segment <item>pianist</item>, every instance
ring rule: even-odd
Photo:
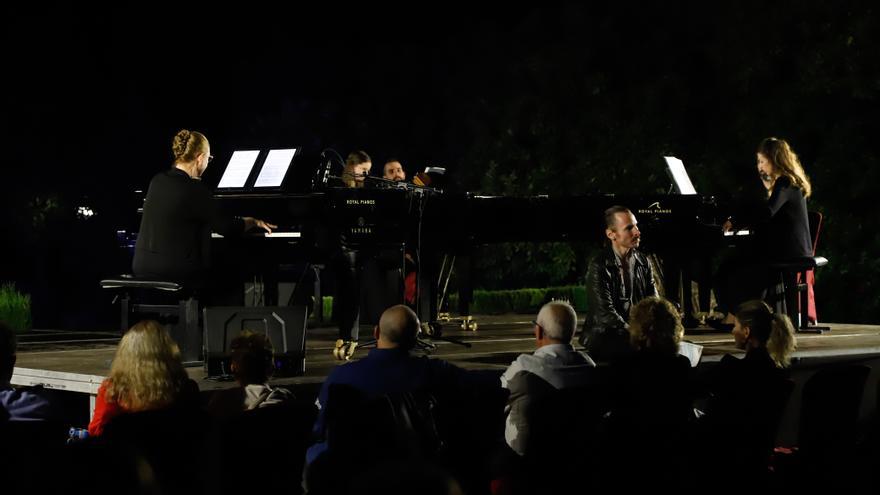
[[[766,268],[766,263],[781,260],[812,256],[812,245],[806,201],[811,194],[811,184],[797,156],[786,140],[770,137],[761,141],[756,152],[756,161],[758,176],[766,190],[767,200],[756,209],[746,208],[743,213],[746,218],[738,219],[735,226],[730,220],[724,224],[724,231],[747,228],[756,232],[754,242],[747,245],[738,245],[735,254],[722,262],[715,277],[715,291],[719,303],[716,309],[727,316],[722,322],[726,329],[732,329],[734,321],[732,313],[742,302],[760,298],[764,289],[773,284],[779,275]]]
[[[640,234],[635,216],[624,206],[613,206],[604,212],[606,228],[605,235],[609,241],[599,254],[592,259],[588,268],[586,288],[587,304],[584,327],[580,339],[593,359],[599,362],[610,362],[630,352],[628,321],[630,308],[646,297],[657,295],[652,268],[646,257],[637,250],[640,243]]]
[[[208,141],[202,133],[182,129],[174,137],[172,147],[174,161],[172,167],[155,175],[151,181],[146,197],[133,262],[133,273],[137,276],[182,282],[194,290],[213,288],[210,249],[212,230],[225,235],[238,233],[257,227],[269,232],[276,226],[252,217],[229,217],[222,215],[208,188],[199,181],[212,158]]]

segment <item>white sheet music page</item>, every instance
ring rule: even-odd
[[[671,156],[665,156],[664,158],[674,181],[681,195],[695,195],[697,193],[687,173],[682,160]]]
[[[703,349],[703,346],[687,341],[681,341],[679,344],[679,354],[688,358],[692,367],[696,367],[700,361]]]
[[[276,149],[270,150],[253,187],[280,187],[286,175],[293,158],[296,152],[295,148],[291,149]]]
[[[217,187],[220,188],[243,188],[259,155],[259,150],[240,150],[233,153]]]

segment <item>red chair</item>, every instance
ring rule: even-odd
[[[767,266],[779,272],[780,277],[775,298],[777,305],[777,311],[787,314],[791,319],[798,332],[820,333],[824,331],[831,331],[830,327],[811,324],[816,322],[815,300],[813,293],[813,277],[815,269],[829,263],[826,258],[814,255],[822,222],[822,215],[818,212],[809,212],[808,216],[813,250],[812,256],[790,259],[772,263]]]
[[[806,271],[807,311],[807,319],[808,323],[814,325],[818,323],[817,310],[816,311],[814,288],[814,270]],[[812,243],[812,253],[815,258],[816,255],[816,249],[819,235],[821,231],[823,216],[820,212],[812,211],[808,213],[809,226]],[[803,315],[802,301],[799,301],[799,312]],[[800,274],[798,274],[798,284],[802,283]]]

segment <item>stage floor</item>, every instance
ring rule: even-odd
[[[55,376],[59,373],[83,375],[82,379],[91,384],[108,374],[119,337],[117,333],[34,330],[20,336],[16,371],[13,383],[22,385],[39,382],[39,375]],[[437,347],[431,354],[467,369],[505,369],[518,354],[535,350],[530,315],[476,316],[479,326],[478,331],[463,331],[453,322],[444,325],[443,336],[469,344],[470,348],[438,339],[425,338]],[[833,330],[822,334],[798,333],[798,349],[794,358],[800,363],[818,359],[851,357],[855,359],[880,357],[880,325],[829,324]],[[332,368],[341,363],[332,357],[331,351],[336,337],[336,328],[320,327],[307,329],[305,376],[277,378],[272,382],[282,385],[316,384],[322,382]],[[708,327],[688,331],[685,340],[704,346],[702,362],[715,362],[725,353],[739,353],[730,334],[718,332]],[[204,391],[230,387],[233,383],[207,379],[202,367],[190,367],[188,372]],[[365,326],[361,330],[361,340],[371,337],[371,329]],[[356,352],[355,359],[367,354],[369,347]],[[37,369],[41,373],[30,373]],[[95,384],[85,388],[96,388]],[[27,377],[36,374],[37,378]]]

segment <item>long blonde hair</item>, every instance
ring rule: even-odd
[[[155,321],[148,320],[138,322],[127,331],[119,343],[108,380],[106,395],[108,402],[114,402],[131,411],[137,411],[161,408],[172,404],[179,396],[188,378],[181,361],[179,348],[162,325]]]
[[[782,175],[788,177],[792,184],[802,190],[805,198],[809,198],[811,194],[812,190],[810,182],[798,157],[786,140],[773,137],[768,137],[761,141],[756,152],[763,154]]]
[[[773,310],[762,300],[752,300],[742,303],[736,311],[735,316],[742,326],[749,328],[749,340],[761,347],[765,347],[778,368],[784,368],[790,365],[790,357],[797,345],[794,328],[788,316],[781,314],[774,314]]]

